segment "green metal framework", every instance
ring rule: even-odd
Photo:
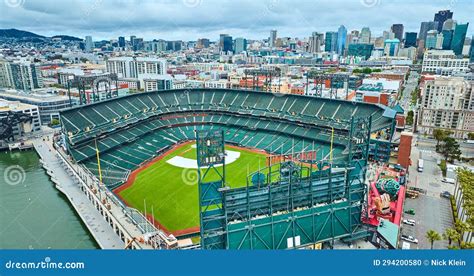
[[[252,174],[247,179],[247,187],[232,189],[224,188],[224,181],[207,183],[200,180],[201,228],[201,244],[203,249],[280,249],[295,248],[326,241],[333,243],[338,238],[348,242],[368,236],[368,232],[361,222],[361,216],[365,207],[367,190],[365,182],[365,177],[370,140],[371,118],[362,119],[353,119],[350,125],[350,138],[347,145],[348,157],[340,163],[333,163],[329,160],[307,160],[299,162],[294,160],[271,165]],[[257,185],[252,185],[252,180],[257,173],[258,177]],[[198,134],[198,148],[200,148],[199,142],[202,136]],[[211,201],[215,207],[210,210]],[[198,149],[198,161],[201,153]]]
[[[224,210],[225,206],[223,200],[223,194],[225,182],[225,152],[224,148],[225,144],[223,130],[218,131],[198,131],[196,138],[197,150],[198,178],[200,213],[200,223],[201,247],[205,249],[218,249],[225,247],[225,237],[226,219]],[[216,173],[211,180],[209,173],[213,171]],[[218,179],[215,179],[216,175]]]

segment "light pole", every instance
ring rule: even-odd
[[[68,75],[68,82],[67,80],[68,88],[68,94],[70,107],[72,107],[71,93],[70,90],[71,82],[74,78],[74,76],[72,75]]]

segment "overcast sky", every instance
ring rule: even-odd
[[[279,37],[287,36],[303,38],[308,36],[314,31],[323,32],[335,30],[342,24],[349,30],[359,29],[368,25],[374,35],[380,35],[384,30],[388,30],[393,23],[403,23],[406,31],[419,31],[420,22],[433,20],[435,11],[449,9],[454,12],[454,19],[465,24],[474,18],[474,0],[292,0],[127,0],[0,0],[0,28],[15,28],[30,31],[47,36],[62,34],[72,35],[82,38],[86,35],[92,35],[94,40],[107,39],[133,35],[148,40],[158,38],[170,40],[178,39],[185,40],[193,40],[204,37],[217,40],[220,33],[227,33],[235,37],[244,37],[252,39],[268,38],[270,29],[277,29]],[[474,26],[470,25],[468,31],[468,35],[474,34]]]

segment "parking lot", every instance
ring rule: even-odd
[[[419,240],[419,244],[411,244],[411,249],[429,249],[431,245],[425,236],[427,231],[435,229],[441,236],[447,228],[453,227],[453,218],[449,199],[440,197],[441,192],[447,191],[453,194],[454,190],[454,184],[444,183],[440,168],[438,167],[437,162],[441,157],[434,150],[434,146],[422,145],[420,143],[419,147],[413,147],[411,157],[413,165],[409,168],[409,180],[408,187],[415,187],[424,191],[417,199],[406,198],[404,205],[404,210],[415,209],[415,215],[403,214],[403,219],[414,219],[417,225],[413,226],[401,224],[401,234],[414,236],[413,237]],[[434,248],[442,249],[446,249],[448,245],[447,241],[442,240],[434,242]],[[420,157],[424,160],[424,169],[422,173],[417,171],[417,164]]]
[[[418,239],[419,243],[418,245],[411,243],[411,249],[430,249],[430,243],[426,238],[426,232],[432,229],[441,234],[448,228],[452,227],[453,223],[453,219],[449,199],[443,198],[439,196],[435,197],[428,195],[420,195],[418,198],[414,199],[407,198],[405,202],[405,210],[413,208],[415,211],[415,215],[404,214],[403,219],[413,219],[416,221],[416,225],[412,226],[404,224],[401,225],[401,234],[410,235]],[[448,241],[443,240],[434,242],[434,248],[441,249],[446,249],[448,245]]]

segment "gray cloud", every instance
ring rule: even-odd
[[[391,1],[387,0],[294,0],[233,0],[160,0],[156,1],[146,0],[62,0],[0,0],[0,28],[17,28],[35,32],[43,35],[68,34],[78,36],[92,35],[95,40],[115,38],[120,35],[126,36],[135,35],[149,39],[155,38],[193,40],[202,37],[208,37],[213,40],[217,39],[219,33],[229,33],[235,37],[260,38],[268,37],[269,29],[277,29],[280,36],[305,37],[316,31],[323,32],[337,29],[342,23],[348,30],[359,29],[368,25],[377,36],[389,28],[394,23],[404,23],[406,31],[418,31],[421,21],[433,20],[434,13],[439,10],[450,9],[454,12],[454,19],[460,22],[468,22],[474,12],[473,0],[424,0],[420,1],[400,0]],[[471,27],[468,33],[473,33]]]

